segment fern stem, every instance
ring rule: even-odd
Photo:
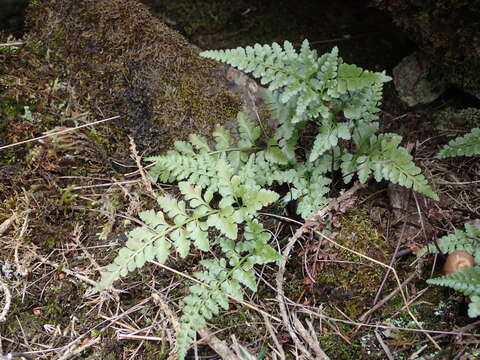
[[[214,155],[220,153],[224,153],[236,151],[243,152],[253,151],[260,150],[264,150],[264,148],[262,147],[247,147],[245,148],[231,148],[218,150],[207,153],[209,155]]]

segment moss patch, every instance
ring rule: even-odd
[[[222,123],[238,111],[239,105],[235,98],[227,92],[223,75],[217,65],[198,56],[198,50],[192,46],[178,33],[172,30],[153,17],[144,5],[130,0],[77,1],[51,0],[35,4],[30,10],[29,23],[32,28],[32,36],[42,40],[47,46],[61,53],[66,59],[73,78],[83,93],[89,96],[84,100],[92,112],[99,116],[122,115],[121,120],[115,122],[115,126],[134,136],[138,145],[159,151],[170,147],[174,140],[184,138],[191,133],[210,134],[216,123]]]
[[[342,304],[343,311],[351,318],[356,318],[371,307],[373,299],[385,273],[385,268],[344,250],[331,248],[327,251],[331,254],[332,261],[327,263],[317,277],[318,284],[316,297],[318,301]],[[383,236],[367,216],[358,210],[353,210],[340,220],[340,230],[334,240],[344,246],[378,261],[385,263],[392,249]]]

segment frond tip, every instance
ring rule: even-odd
[[[480,128],[474,128],[468,133],[462,137],[459,137],[452,140],[446,145],[445,145],[437,155],[437,158],[441,159],[449,157],[462,156],[471,156],[480,155]]]

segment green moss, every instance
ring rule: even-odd
[[[50,0],[31,7],[29,21],[32,27],[32,38],[42,41],[50,48],[63,55],[80,91],[89,93],[94,101],[85,104],[95,116],[101,108],[103,118],[106,113],[124,115],[121,120],[116,121],[111,133],[116,142],[123,143],[127,133],[132,133],[139,148],[149,147],[157,152],[170,147],[175,140],[186,138],[191,133],[210,135],[215,125],[230,119],[240,108],[238,100],[226,90],[224,74],[216,64],[198,56],[198,51],[187,42],[183,37],[154,18],[143,5],[124,0],[103,0],[95,3],[70,1]],[[119,151],[125,151],[129,147],[119,146]],[[69,39],[76,38],[75,45]]]
[[[449,107],[445,109],[436,113],[433,119],[433,127],[443,130],[455,130],[452,132],[452,136],[458,136],[458,129],[462,129],[467,130],[471,128],[480,126],[480,109],[473,108],[457,109]]]
[[[384,268],[376,264],[347,251],[336,249],[330,249],[332,262],[327,263],[317,277],[318,287],[329,290],[320,294],[320,300],[324,300],[341,303],[343,311],[350,317],[356,318],[371,306],[376,290],[381,282],[385,272]],[[353,210],[341,218],[338,235],[335,237],[335,241],[344,246],[374,259],[386,263],[391,247],[369,218],[359,210]]]

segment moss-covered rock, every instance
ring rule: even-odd
[[[239,103],[234,95],[226,87],[225,68],[199,57],[197,49],[191,45],[180,35],[153,17],[144,5],[132,0],[105,0],[97,1],[49,0],[32,3],[28,19],[32,37],[40,40],[48,47],[62,54],[67,62],[69,71],[77,86],[87,98],[82,99],[97,116],[121,115],[121,119],[113,124],[134,136],[138,144],[155,152],[168,148],[174,139],[185,138],[190,133],[210,134],[216,124],[234,117],[239,109]]]
[[[409,37],[414,40],[423,52],[430,56],[437,72],[442,73],[449,82],[480,98],[480,74],[478,70],[480,63],[480,41],[478,20],[480,16],[480,1],[454,0],[427,1],[409,0],[370,0],[373,6],[386,11],[391,15],[395,23],[405,30]]]

